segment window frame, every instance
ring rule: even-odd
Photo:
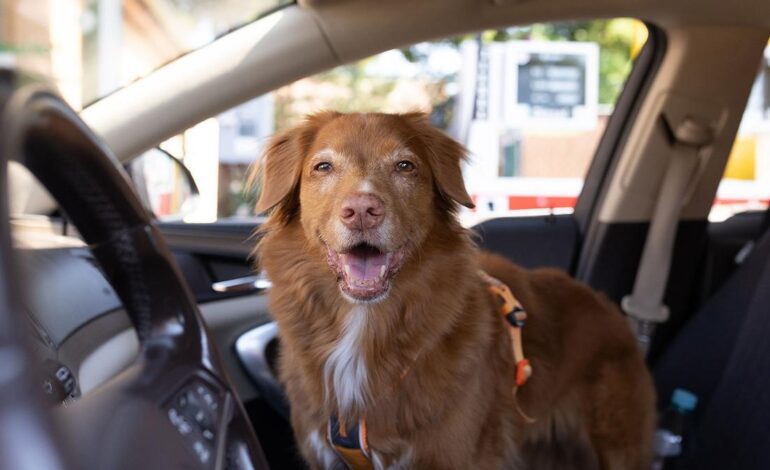
[[[666,53],[667,43],[665,32],[659,27],[649,22],[645,22],[648,32],[648,39],[634,62],[632,69],[624,85],[614,109],[592,159],[574,209],[573,216],[582,239],[578,247],[571,271],[579,278],[583,278],[589,263],[597,249],[596,244],[600,243],[601,236],[598,225],[598,209],[604,201],[611,180],[617,168],[619,157],[624,147],[642,104],[662,62]]]

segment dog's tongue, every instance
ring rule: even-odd
[[[373,281],[382,277],[385,272],[387,264],[387,254],[382,253],[372,248],[359,248],[345,254],[341,254],[341,260],[350,281],[358,283],[365,281]]]

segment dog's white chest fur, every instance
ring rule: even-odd
[[[341,335],[335,347],[329,355],[324,366],[325,385],[327,394],[334,394],[337,404],[338,412],[343,415],[354,406],[360,409],[364,409],[369,397],[367,370],[362,348],[365,332],[367,325],[368,309],[362,305],[355,305],[349,313]],[[328,442],[321,439],[318,432],[312,432],[308,438],[308,443],[319,461],[323,463],[325,469],[335,468],[340,462]],[[411,452],[407,452],[397,461],[387,466],[383,463],[381,456],[374,449],[371,455],[373,467],[377,470],[396,470],[408,468],[411,457]]]
[[[354,407],[364,409],[368,396],[367,370],[362,348],[362,342],[366,327],[368,312],[365,306],[354,305],[349,313],[341,335],[335,347],[327,358],[324,368],[324,374],[327,394],[334,393],[339,413],[343,414]]]
[[[307,438],[307,444],[312,450],[319,464],[321,464],[323,469],[332,469],[339,466],[340,460],[329,444],[326,439],[322,438],[322,434],[317,431],[312,431]]]

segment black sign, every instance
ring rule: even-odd
[[[586,57],[580,54],[529,53],[527,61],[518,65],[518,80],[517,103],[530,106],[530,117],[572,117],[573,108],[586,105]]]

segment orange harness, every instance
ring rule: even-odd
[[[515,388],[523,386],[532,374],[532,368],[529,362],[524,355],[521,334],[526,322],[527,314],[521,304],[512,293],[507,285],[483,271],[479,271],[480,276],[485,280],[488,285],[487,290],[497,298],[500,303],[500,311],[509,325],[512,339],[514,358],[516,366],[515,377]]]
[[[521,304],[512,293],[507,285],[483,271],[479,271],[479,275],[486,282],[488,291],[500,302],[500,312],[508,323],[511,334],[515,364],[515,382],[513,393],[515,398],[517,390],[525,384],[532,374],[532,367],[524,355],[521,334],[526,322],[527,315]],[[363,418],[352,428],[347,427],[344,422],[335,415],[330,418],[327,431],[327,438],[337,454],[351,470],[374,470],[367,436],[366,423]],[[516,403],[518,413],[528,422],[535,422],[521,410]]]

